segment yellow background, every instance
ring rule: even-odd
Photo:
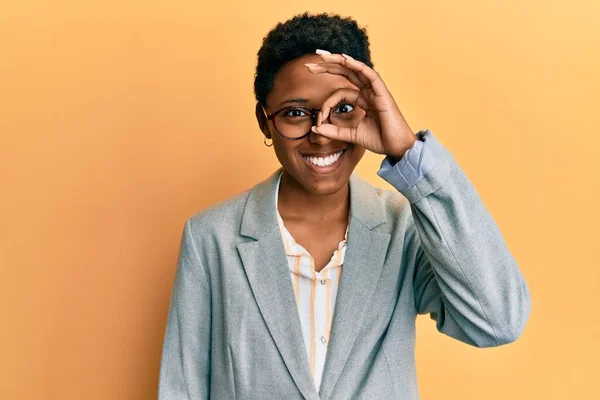
[[[186,217],[254,185],[279,166],[272,150],[265,147],[254,119],[253,77],[257,50],[270,27],[304,10],[336,12],[353,16],[369,30],[374,64],[390,88],[413,130],[428,128],[453,152],[499,225],[530,286],[534,309],[525,332],[517,343],[494,349],[474,349],[438,333],[428,316],[418,319],[417,363],[422,399],[600,399],[599,247],[600,139],[600,2],[542,0],[448,1],[263,1],[215,2],[14,0],[0,4],[0,195],[1,337],[0,397],[7,399],[155,399],[161,349],[179,242]],[[375,174],[382,156],[368,154],[356,171],[375,185],[386,186]]]

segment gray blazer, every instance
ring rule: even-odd
[[[429,313],[440,332],[476,347],[498,346],[517,340],[530,314],[531,301],[526,283],[497,226],[470,182],[449,151],[444,150],[436,166],[414,185],[402,192],[377,189],[355,175],[349,179],[351,201],[347,251],[331,329],[331,335],[320,390],[316,389],[311,375],[283,244],[276,220],[275,199],[276,174],[248,191],[191,217],[185,224],[168,317],[161,364],[158,398],[162,400],[207,399],[419,399],[415,367],[415,320],[417,315]]]

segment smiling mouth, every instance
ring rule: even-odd
[[[302,156],[306,161],[318,167],[328,167],[333,165],[338,162],[342,155],[346,150],[346,149],[333,154],[326,157]]]

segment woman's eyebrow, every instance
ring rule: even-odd
[[[279,106],[286,104],[292,103],[296,103],[305,104],[309,102],[309,100],[305,98],[291,98],[279,103]]]

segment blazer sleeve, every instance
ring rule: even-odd
[[[402,187],[400,191],[409,201],[417,234],[413,235],[409,245],[416,249],[413,283],[415,304],[418,314],[430,313],[439,331],[461,341],[477,347],[489,347],[503,345],[514,341],[520,336],[529,317],[531,306],[529,290],[516,262],[506,245],[500,230],[482,202],[473,186],[450,152],[439,143],[430,131],[426,129],[420,140],[430,141],[429,147],[436,156],[436,164],[410,188]],[[395,175],[401,174],[402,169],[388,167],[389,175],[381,176],[393,185]]]
[[[182,236],[174,284],[172,291],[169,308],[160,369],[158,396],[158,400],[174,400],[209,399],[210,392],[211,307],[211,294],[206,272],[201,264],[191,233],[191,222],[189,218],[185,224]]]

